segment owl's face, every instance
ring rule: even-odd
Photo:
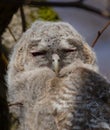
[[[60,35],[60,37],[56,37],[56,36],[54,37],[49,37],[46,40],[42,38],[42,39],[32,41],[32,42],[29,47],[28,54],[30,58],[31,56],[30,62],[31,60],[31,66],[41,67],[45,67],[45,66],[50,68],[57,72],[58,71],[62,68],[74,62],[75,60],[80,59],[84,62],[86,62],[86,58],[82,51],[83,51],[81,44],[76,43],[79,42],[74,40],[76,39],[72,39],[66,38],[68,39],[62,39]]]
[[[49,22],[44,22],[40,27],[35,24],[29,32],[28,30],[28,34],[29,40],[27,40],[27,47],[25,47],[26,51],[25,58],[24,56],[25,62],[24,69],[31,70],[36,68],[37,67],[47,67],[51,69],[57,73],[63,68],[73,63],[77,60],[80,60],[85,63],[89,63],[89,61],[91,65],[94,61],[94,57],[91,50],[86,43],[84,45],[84,42],[81,37],[77,32],[76,30],[72,28],[69,24],[66,24],[62,22],[55,23]]]

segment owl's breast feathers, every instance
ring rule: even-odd
[[[109,103],[110,93],[110,85],[102,76],[95,72],[94,71],[83,68],[79,68],[77,69],[76,69],[75,73],[65,78],[60,79],[58,78],[54,78],[51,83],[52,85],[50,90],[51,102],[54,111],[53,113],[54,118],[55,116],[55,121],[59,130],[106,130],[110,130],[110,107]]]

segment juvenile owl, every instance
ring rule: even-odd
[[[10,112],[16,120],[12,122],[12,126],[16,126],[15,129],[18,130],[110,130],[110,85],[104,77],[99,73],[95,54],[89,46],[83,39],[79,33],[69,24],[64,22],[48,22],[36,21],[32,26],[32,27],[25,32],[19,41],[15,46],[11,56],[7,74],[8,94],[8,98],[10,105]]]

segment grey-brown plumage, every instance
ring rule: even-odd
[[[10,112],[14,114],[19,121],[17,130],[110,130],[110,100],[109,102],[110,94],[110,85],[104,77],[100,74],[99,74],[95,55],[93,51],[83,39],[77,31],[70,25],[66,23],[62,22],[44,22],[38,21],[33,24],[32,27],[25,32],[18,43],[16,45],[12,54],[8,69],[7,83],[8,83],[9,94],[8,98],[10,103],[15,105],[10,105]]]

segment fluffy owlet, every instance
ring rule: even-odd
[[[8,86],[8,99],[10,103],[10,112],[14,116],[16,120],[12,125],[16,126],[16,130],[110,130],[110,85],[106,79],[99,73],[95,54],[89,46],[83,39],[79,33],[69,24],[64,22],[46,22],[38,21],[33,24],[31,28],[26,31],[18,42],[15,46],[11,56],[10,62],[8,68],[7,82]]]

